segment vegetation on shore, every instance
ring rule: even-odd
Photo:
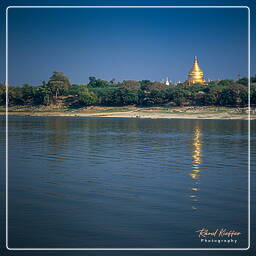
[[[69,78],[61,72],[54,71],[52,75],[47,82],[43,81],[41,85],[35,86],[24,84],[20,87],[8,86],[8,100],[9,106],[43,106],[62,105],[69,109],[81,108],[85,106],[127,106],[131,105],[143,107],[160,106],[216,106],[239,107],[246,107],[248,103],[248,78],[242,78],[235,80],[228,79],[217,81],[213,81],[206,85],[195,84],[190,86],[185,83],[166,85],[160,82],[154,82],[147,80],[136,81],[132,80],[128,80],[121,82],[116,82],[114,78],[110,81],[89,77],[89,84],[71,84]],[[251,78],[251,87],[250,98],[252,106],[256,104],[256,76]],[[6,89],[4,84],[0,84],[0,104],[4,105],[6,100],[5,95]]]

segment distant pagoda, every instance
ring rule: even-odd
[[[196,55],[194,58],[194,62],[191,70],[188,74],[188,78],[187,82],[189,85],[194,84],[207,84],[205,80],[204,81],[204,76],[202,71],[199,66],[198,61]]]

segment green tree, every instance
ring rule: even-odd
[[[92,92],[88,90],[83,90],[85,91],[80,92],[79,97],[79,102],[84,105],[87,106],[93,105],[97,103],[97,96]]]
[[[149,84],[148,87],[149,90],[164,90],[169,88],[170,87],[164,84],[165,83],[157,82],[153,82]]]
[[[250,100],[252,105],[256,105],[256,85],[253,84],[251,87],[250,96]]]
[[[22,94],[23,100],[25,104],[33,104],[34,100],[34,98],[35,94],[34,96],[35,87],[32,86],[27,83],[24,83],[22,86]]]
[[[52,93],[48,86],[47,86],[43,84],[42,86],[37,86],[34,91],[34,104],[39,105],[49,105],[53,102]]]
[[[115,90],[115,100],[113,103],[116,105],[128,105],[137,104],[138,102],[138,89],[137,89],[133,87],[129,87],[123,86]]]
[[[109,85],[109,82],[105,80],[97,79],[95,78],[97,77],[95,77],[91,76],[93,77],[89,77],[89,82],[88,86],[91,88],[104,87],[105,87]]]
[[[189,86],[183,86],[183,88],[188,90],[192,92],[194,92],[205,91],[206,87],[205,85],[197,84],[193,84]]]
[[[4,83],[0,83],[0,105],[5,105],[6,103],[6,87]]]
[[[117,100],[116,95],[117,87],[103,87],[101,88],[93,88],[89,90],[93,91],[97,96],[98,100],[98,104],[103,105],[107,105],[105,106],[111,105],[115,105]]]
[[[139,81],[139,82],[142,88],[140,88],[144,90],[144,88],[142,87],[150,85],[152,82],[149,80],[143,80]]]
[[[219,101],[220,105],[231,106],[243,105],[243,106],[247,104],[248,91],[246,87],[242,85],[238,84],[232,84],[232,85],[222,90],[222,91],[220,94]]]
[[[114,78],[113,77],[110,81],[111,86],[112,85],[116,83],[116,79]]]
[[[70,88],[70,83],[69,78],[65,76],[63,72],[55,71],[53,71],[53,75],[50,78],[47,84],[49,87],[53,95],[55,95],[55,99],[57,99],[59,95],[61,95]]]
[[[176,87],[170,88],[166,90],[166,98],[169,102],[170,101],[174,102],[177,106],[181,106],[185,104],[189,103],[189,102],[191,98],[191,92],[189,90],[182,86],[178,86]]]
[[[244,77],[237,80],[238,85],[239,84],[246,86],[248,86],[248,78]]]
[[[141,105],[153,106],[154,105],[160,105],[166,102],[165,92],[166,88],[169,88],[166,85],[159,82],[153,82],[155,83],[146,84],[142,86],[141,85],[141,89],[138,94],[139,96],[139,101]]]
[[[226,79],[219,81],[218,85],[219,84],[220,86],[224,86],[223,87],[232,85],[234,82],[232,79]]]
[[[216,95],[209,93],[205,93],[203,96],[202,102],[204,103],[202,104],[207,106],[210,105],[216,105],[217,103],[217,99]]]
[[[127,88],[134,89],[138,89],[140,87],[140,83],[136,81],[132,80],[124,80],[122,83],[123,86]]]
[[[251,83],[256,83],[256,75],[253,77],[251,77]]]
[[[88,89],[88,88],[87,84],[72,84],[70,87],[69,91],[68,89],[68,94],[71,95],[77,96],[81,91]]]
[[[22,89],[23,88],[17,87],[8,86],[8,104],[11,105],[24,105],[25,101],[24,103]]]

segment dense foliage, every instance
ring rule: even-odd
[[[129,80],[121,82],[116,82],[114,78],[110,81],[99,79],[95,77],[89,77],[89,84],[71,84],[69,78],[65,76],[62,72],[54,71],[48,82],[43,81],[41,85],[37,86],[32,86],[28,84],[24,84],[20,87],[8,86],[8,101],[9,105],[44,105],[57,104],[61,102],[67,106],[78,107],[93,105],[114,106],[136,105],[141,106],[151,106],[168,105],[172,106],[195,105],[238,106],[246,106],[248,103],[248,78],[241,78],[236,81],[228,79],[217,81],[213,81],[206,85],[195,84],[189,85],[182,83],[176,85],[172,84],[167,86],[163,83],[146,80],[139,81]],[[252,105],[256,104],[256,76],[251,78],[251,84],[250,99]],[[4,106],[5,102],[6,88],[4,84],[0,84],[0,104]]]

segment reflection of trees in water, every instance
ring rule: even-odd
[[[63,146],[67,145],[68,136],[69,128],[69,123],[67,119],[61,118],[47,118],[45,122],[44,123],[46,132],[48,129],[49,133],[46,133],[48,142],[50,145],[54,146],[53,148],[57,150],[65,148]]]
[[[27,141],[29,142],[29,146],[32,152],[39,147],[42,155],[45,156],[50,152],[53,154],[60,154],[64,152],[67,145],[68,136],[69,130],[69,120],[63,118],[49,117],[29,117],[15,118],[11,117],[9,121],[9,138],[11,142],[11,140],[18,141],[24,144],[24,148],[26,148]],[[42,145],[48,145],[43,147]]]
[[[199,201],[199,197],[198,192],[200,190],[199,186],[200,182],[200,175],[201,169],[200,171],[201,157],[201,149],[202,145],[201,140],[201,130],[199,126],[196,126],[193,133],[194,137],[193,138],[193,149],[192,156],[193,160],[192,165],[192,169],[189,175],[192,179],[192,185],[191,192],[189,196],[193,202],[192,209],[194,210],[198,209],[198,207],[195,203]]]
[[[136,159],[143,157],[147,158],[151,155],[154,160],[154,156],[159,154],[159,149],[164,150],[169,150],[170,146],[167,145],[176,143],[178,135],[180,141],[182,137],[179,134],[187,133],[188,135],[193,125],[183,120],[177,120],[173,121],[160,119],[156,120],[144,119],[128,119],[96,118],[94,119],[85,119],[81,120],[84,126],[84,130],[86,137],[80,139],[84,141],[84,146],[83,150],[90,156],[90,160],[97,163],[104,163],[104,158],[108,161],[114,160],[115,161],[120,161],[120,159],[129,159],[133,162],[137,161]],[[174,133],[174,138],[170,137],[170,133]],[[166,139],[165,135],[169,135],[168,139]],[[124,158],[122,154],[126,154]]]
[[[139,132],[139,122],[136,120],[112,119],[91,119],[83,120],[84,125],[85,125],[84,129],[86,130],[86,137],[83,139],[85,147],[80,149],[85,151],[84,152],[89,158],[90,162],[96,164],[101,164],[108,163],[112,161],[120,161],[120,154],[133,154],[132,149],[136,143],[136,136],[134,136],[134,132]]]
[[[64,176],[68,175],[67,168],[65,168],[66,163],[65,162],[67,158],[69,146],[70,130],[71,121],[65,118],[59,117],[51,117],[40,120],[41,124],[40,125],[45,132],[43,132],[44,140],[47,141],[47,151],[43,157],[47,158],[48,162],[48,171],[54,175],[48,175],[46,183],[51,184],[55,184],[56,174],[58,175]]]

